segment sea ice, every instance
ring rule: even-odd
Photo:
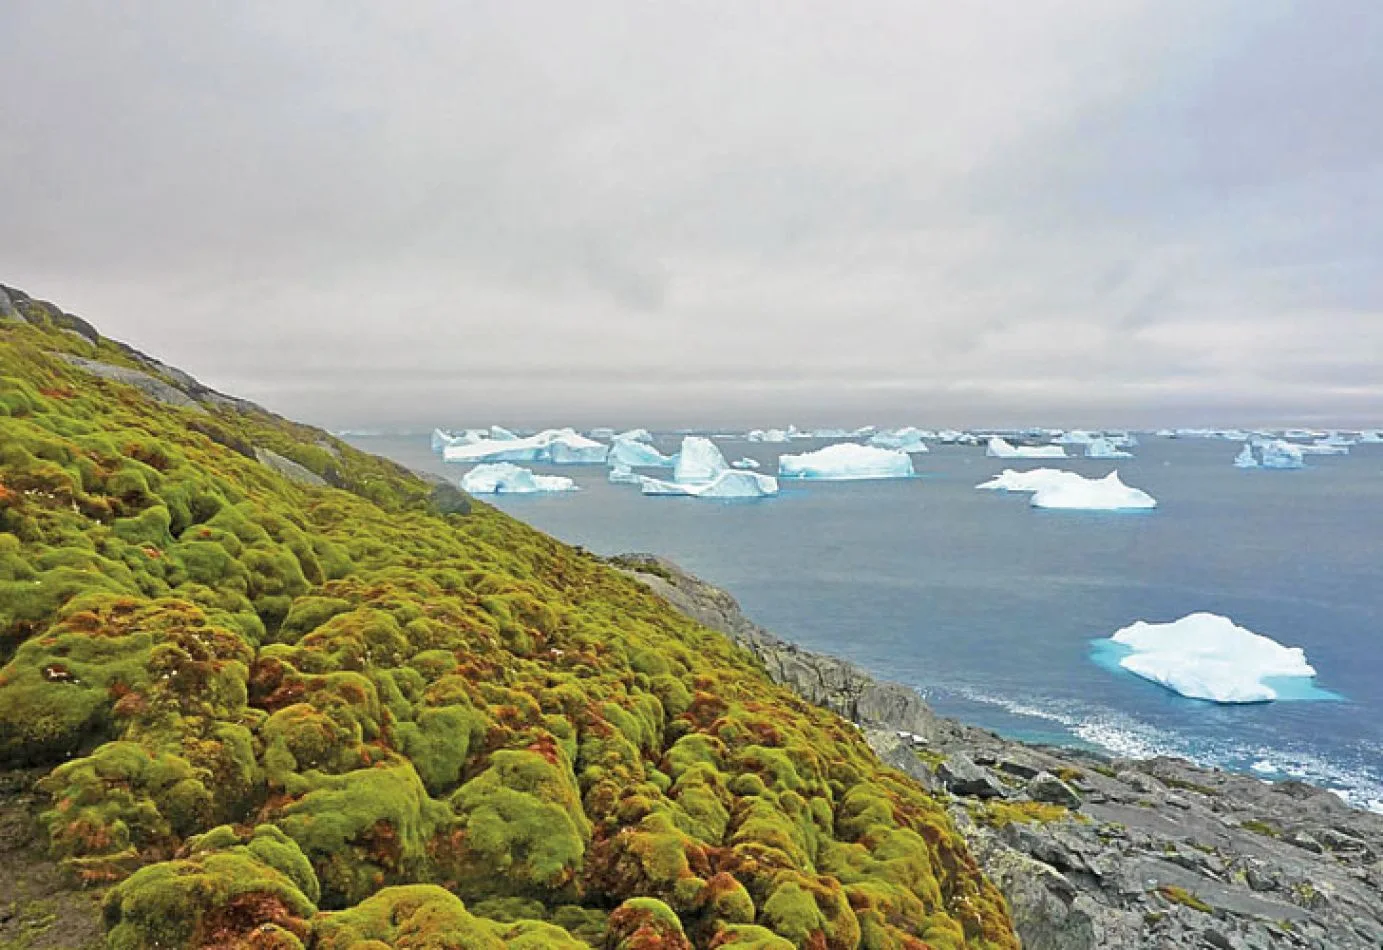
[[[1383,431],[1377,430],[1365,430],[1360,433],[1359,443],[1368,444],[1376,444],[1383,443]]]
[[[1096,437],[1085,443],[1085,458],[1108,459],[1133,458],[1132,454],[1117,447],[1110,439],[1102,437]]]
[[[1258,441],[1250,443],[1251,450],[1257,457],[1260,467],[1268,469],[1299,469],[1304,467],[1303,453],[1299,446],[1282,440],[1273,439]],[[1236,465],[1240,464],[1236,459]]]
[[[634,428],[609,436],[614,441],[652,442],[652,434],[645,428]]]
[[[468,444],[446,446],[443,450],[443,460],[450,462],[547,461],[559,464],[598,464],[605,462],[608,446],[582,436],[570,428],[545,430],[529,437],[495,437],[494,433],[499,427],[492,427],[491,438]]]
[[[1271,639],[1238,626],[1226,617],[1201,611],[1169,623],[1137,622],[1116,632],[1110,640],[1133,651],[1119,660],[1120,667],[1190,698],[1226,703],[1266,702],[1278,698],[1276,690],[1265,681],[1274,677],[1313,677],[1316,673],[1301,648],[1284,646]]]
[[[744,457],[732,463],[733,468],[740,469],[760,469],[761,463],[757,460],[750,457]]]
[[[928,452],[929,450],[923,439],[923,433],[915,427],[906,427],[898,429],[881,431],[869,438],[867,444],[876,447],[903,451],[911,454]]]
[[[622,435],[616,437],[609,449],[607,460],[612,465],[622,465],[634,467],[670,467],[674,465],[674,459],[664,455],[653,446],[645,442],[628,439]]]
[[[1087,445],[1096,439],[1101,437],[1096,434],[1083,430],[1074,429],[1064,432],[1052,440],[1052,444],[1063,445]]]
[[[1032,496],[1030,503],[1033,507],[1047,509],[1105,511],[1155,509],[1157,501],[1146,492],[1124,485],[1116,471],[1101,479],[1089,479],[1079,476],[1074,479],[1054,480],[1038,489]]]
[[[994,436],[989,439],[986,453],[987,457],[1002,458],[1065,458],[1066,454],[1064,447],[1058,445],[1036,446],[1014,446],[999,436]]]
[[[1255,455],[1251,444],[1245,443],[1242,449],[1235,459],[1234,462],[1235,467],[1248,469],[1249,468],[1259,468],[1259,462]]]
[[[711,480],[694,483],[672,482],[642,476],[640,481],[642,493],[646,495],[682,496],[725,499],[734,498],[754,498],[775,495],[780,491],[776,478],[753,472],[727,468],[722,470]]]
[[[489,438],[502,441],[517,440],[519,437],[511,431],[503,427],[496,425],[491,425],[489,433]]]
[[[1026,471],[1006,469],[999,475],[987,482],[976,485],[977,489],[1020,493],[1025,492],[1037,492],[1052,485],[1071,480],[1085,480],[1075,472],[1046,468],[1039,468]]]
[[[1312,456],[1339,456],[1348,455],[1350,451],[1350,445],[1326,441],[1317,441],[1313,443],[1298,446],[1303,455]]]
[[[915,475],[911,458],[906,452],[852,443],[837,443],[812,452],[794,455],[786,454],[779,457],[779,477],[842,480],[911,477]]]
[[[634,472],[632,468],[625,464],[617,463],[611,467],[608,476],[608,482],[618,484],[640,484],[642,476]]]
[[[786,443],[792,438],[792,426],[787,430],[782,429],[752,430],[745,435],[746,441],[761,443]]]
[[[709,439],[697,436],[685,436],[674,466],[674,480],[679,483],[688,484],[711,482],[730,468],[718,447]]]
[[[463,476],[460,482],[460,487],[471,494],[492,493],[519,494],[524,493],[557,492],[578,490],[572,479],[564,476],[550,476],[536,475],[530,470],[505,462],[478,465]]]

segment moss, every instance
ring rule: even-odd
[[[608,946],[615,950],[691,950],[691,944],[686,938],[680,919],[665,903],[652,898],[632,898],[622,903],[610,916]]]
[[[714,950],[724,947],[729,947],[735,950],[794,950],[798,945],[777,935],[772,931],[760,926],[740,924],[724,927],[715,936],[709,946]]]
[[[981,823],[994,828],[1002,828],[1012,824],[1045,824],[1070,818],[1083,819],[1082,815],[1074,814],[1062,805],[1030,801],[1000,801],[996,800],[976,805],[972,810],[972,815]]]
[[[1276,838],[1281,838],[1281,831],[1275,827],[1265,822],[1255,819],[1252,819],[1242,822],[1241,827],[1248,831],[1267,837]]]
[[[1170,902],[1191,908],[1203,913],[1213,913],[1213,908],[1188,890],[1175,885],[1162,885],[1157,888],[1157,892]]]

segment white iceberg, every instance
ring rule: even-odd
[[[910,454],[919,453],[925,453],[930,450],[923,440],[923,433],[915,427],[905,427],[899,429],[882,431],[869,438],[867,444],[876,447],[903,451]]]
[[[645,428],[634,428],[609,436],[614,441],[651,442],[653,441],[651,433]]]
[[[1110,459],[1133,458],[1132,454],[1118,447],[1109,439],[1102,437],[1096,437],[1085,443],[1085,457],[1095,459]]]
[[[452,444],[443,448],[443,459],[449,462],[551,462],[557,464],[599,464],[606,460],[608,446],[582,436],[570,428],[544,430],[532,436],[521,438],[509,434],[510,438],[496,437],[495,433],[508,431],[492,427],[490,438],[467,444]]]
[[[1360,433],[1358,442],[1362,444],[1378,444],[1383,443],[1383,431],[1377,430],[1365,430]]]
[[[615,430],[610,427],[596,427],[587,431],[586,435],[590,438],[597,440],[608,440],[614,438],[615,434]]]
[[[1052,444],[1063,445],[1087,445],[1101,436],[1089,431],[1074,429],[1061,434],[1052,440]]]
[[[578,490],[572,479],[564,476],[548,476],[536,475],[530,470],[506,462],[478,465],[463,476],[460,482],[461,489],[473,494],[524,494]]]
[[[744,457],[730,464],[737,469],[751,469],[756,470],[761,467],[761,463],[756,459],[748,457]]]
[[[1298,446],[1303,455],[1314,456],[1342,456],[1350,454],[1350,445],[1327,441],[1319,441],[1312,443]]]
[[[491,425],[489,432],[489,438],[496,440],[505,441],[517,440],[519,437],[511,431],[503,427],[496,425]]]
[[[979,445],[980,437],[968,432],[949,429],[943,429],[936,433],[936,439],[943,444]]]
[[[1260,468],[1258,459],[1256,458],[1251,444],[1245,443],[1239,454],[1235,457],[1234,464],[1236,468]]]
[[[1157,505],[1156,500],[1144,491],[1124,485],[1116,471],[1101,479],[1089,479],[1078,476],[1074,479],[1054,481],[1040,488],[1033,494],[1030,503],[1034,508],[1065,510],[1107,511],[1139,510],[1154,509]]]
[[[710,439],[697,436],[685,436],[674,466],[674,480],[679,483],[688,484],[711,482],[730,468],[719,449]]]
[[[752,430],[745,435],[746,441],[761,443],[784,443],[789,441],[792,437],[791,427],[787,430],[782,429]]]
[[[794,455],[786,454],[779,457],[779,477],[843,480],[911,477],[915,474],[911,458],[906,452],[852,443],[837,443],[812,452]]]
[[[664,455],[653,446],[645,442],[626,439],[622,435],[616,437],[609,449],[606,461],[612,465],[623,465],[633,467],[670,467],[674,465],[674,459]]]
[[[1070,480],[1085,480],[1078,473],[1048,468],[1039,468],[1026,471],[1007,469],[990,481],[977,485],[976,489],[1021,493],[1026,492],[1035,493],[1054,484]]]
[[[1300,469],[1304,467],[1303,453],[1300,447],[1280,439],[1271,439],[1249,443],[1250,450],[1257,458],[1258,466],[1267,469]],[[1236,467],[1253,467],[1242,463],[1236,458]],[[1243,459],[1243,451],[1238,458]]]
[[[999,436],[994,436],[989,439],[986,453],[987,457],[1002,458],[1065,458],[1066,454],[1064,447],[1058,445],[1036,446],[1014,446]]]
[[[632,468],[627,465],[617,463],[612,466],[608,474],[608,482],[618,484],[639,484],[643,476],[634,472]]]
[[[1274,677],[1313,677],[1316,673],[1300,648],[1287,646],[1238,626],[1226,617],[1201,611],[1172,622],[1159,624],[1139,621],[1116,632],[1110,640],[1133,651],[1118,661],[1122,668],[1190,698],[1226,703],[1266,702],[1279,698],[1275,689],[1265,681]]]
[[[719,472],[712,480],[693,483],[672,482],[646,477],[640,479],[641,489],[644,495],[681,496],[724,499],[735,498],[753,498],[777,495],[779,488],[776,478],[753,472],[727,468]]]

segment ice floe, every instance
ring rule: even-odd
[[[640,479],[641,490],[644,495],[681,496],[724,499],[735,498],[755,498],[776,495],[779,490],[778,481],[771,476],[726,467],[710,480],[691,483],[668,481],[645,477]]]
[[[633,471],[630,466],[617,463],[610,468],[608,475],[608,482],[616,484],[639,484],[644,477]]]
[[[674,468],[674,481],[684,484],[702,483],[711,481],[730,468],[720,450],[710,439],[698,436],[686,436],[676,457]]]
[[[1240,468],[1299,469],[1304,467],[1303,453],[1300,446],[1280,439],[1270,439],[1247,442],[1233,463]]]
[[[773,429],[763,430],[757,429],[749,431],[745,437],[747,441],[759,443],[785,443],[795,436],[795,429],[791,426],[787,429]]]
[[[1089,479],[1079,476],[1072,479],[1055,480],[1039,488],[1033,495],[1030,502],[1032,507],[1046,509],[1101,511],[1143,510],[1156,508],[1157,502],[1153,497],[1142,490],[1125,485],[1116,471],[1100,479]]]
[[[779,477],[830,480],[849,480],[912,477],[915,473],[910,455],[903,451],[850,443],[837,443],[812,452],[782,455],[779,459]]]
[[[733,468],[745,470],[756,470],[761,467],[761,463],[756,459],[749,457],[743,457],[731,463]]]
[[[646,442],[626,438],[621,435],[616,437],[610,446],[606,461],[612,465],[623,465],[633,467],[672,467],[676,459],[664,455],[656,448]]]
[[[1280,678],[1310,678],[1317,675],[1301,648],[1284,645],[1239,626],[1226,617],[1201,611],[1169,623],[1137,622],[1116,632],[1109,640],[1131,651],[1117,662],[1122,668],[1188,697],[1223,703],[1247,703],[1271,701],[1279,697],[1278,688],[1268,681]]]
[[[1065,458],[1066,454],[1064,447],[1059,445],[1031,446],[1015,446],[999,436],[993,436],[988,441],[986,456],[996,458]]]
[[[572,479],[564,476],[550,476],[536,475],[530,470],[507,462],[479,464],[463,476],[460,482],[461,489],[473,494],[524,494],[578,490]]]
[[[1073,472],[1048,468],[1039,468],[1026,471],[1006,469],[999,475],[987,482],[977,485],[976,489],[1001,491],[1018,493],[1039,491],[1053,484],[1074,479],[1084,480],[1081,476]]]
[[[443,460],[450,462],[551,462],[557,464],[597,464],[605,462],[609,446],[581,435],[571,428],[545,430],[532,436],[520,438],[498,427],[492,427],[489,438],[467,444],[451,444],[443,448]]]
[[[899,450],[912,454],[929,452],[928,447],[923,440],[925,433],[914,427],[906,427],[898,429],[881,431],[868,438],[868,445],[881,448]]]
[[[1085,457],[1096,459],[1110,459],[1133,458],[1132,454],[1120,448],[1110,439],[1103,437],[1095,437],[1085,443]]]

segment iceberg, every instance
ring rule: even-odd
[[[978,445],[981,440],[975,434],[949,429],[945,429],[936,432],[936,439],[943,444]]]
[[[1348,455],[1350,451],[1350,445],[1326,441],[1317,441],[1313,443],[1297,446],[1303,455],[1318,456],[1339,456]]]
[[[775,478],[757,473],[727,468],[719,472],[712,480],[693,483],[671,482],[642,476],[640,481],[642,493],[646,495],[679,496],[726,499],[737,498],[755,498],[776,495],[780,489]]]
[[[616,484],[640,484],[642,476],[634,472],[628,465],[618,463],[612,466],[608,474],[608,482]]]
[[[1280,439],[1271,439],[1248,443],[1245,448],[1250,453],[1256,456],[1257,466],[1246,465],[1244,450],[1236,460],[1235,465],[1242,468],[1259,467],[1267,469],[1300,469],[1304,467],[1303,451],[1298,446]]]
[[[1033,495],[1030,502],[1032,507],[1046,509],[1101,511],[1143,510],[1156,508],[1157,501],[1146,492],[1124,485],[1116,471],[1101,479],[1089,479],[1079,476],[1072,479],[1054,480],[1039,488]]]
[[[1383,431],[1377,430],[1365,430],[1360,433],[1358,442],[1362,444],[1378,444],[1383,443]]]
[[[925,453],[929,450],[923,439],[923,433],[914,427],[906,427],[896,430],[886,430],[878,433],[869,438],[867,444],[876,447],[903,451],[910,454],[917,453]]]
[[[697,436],[685,436],[674,466],[674,481],[684,484],[704,483],[712,481],[730,468],[719,449],[710,439]]]
[[[1286,646],[1234,624],[1228,617],[1200,611],[1170,623],[1137,622],[1116,632],[1109,640],[1131,651],[1119,660],[1119,667],[1188,697],[1222,703],[1255,703],[1278,699],[1278,692],[1267,680],[1275,678],[1310,678],[1317,675],[1301,648]]]
[[[609,449],[606,461],[613,465],[623,465],[631,467],[670,467],[674,465],[674,459],[664,455],[653,446],[645,442],[626,439],[622,435],[615,438]]]
[[[491,425],[489,432],[489,438],[502,441],[511,441],[519,438],[515,433],[503,427],[496,425]]]
[[[758,469],[762,466],[758,460],[748,457],[744,457],[730,464],[735,468],[738,469]]]
[[[1052,440],[1052,444],[1063,445],[1087,445],[1101,436],[1086,430],[1076,430],[1070,430],[1060,435]]]
[[[1007,469],[990,481],[976,485],[977,489],[1019,493],[1026,492],[1037,492],[1052,485],[1070,480],[1085,480],[1075,472],[1046,468],[1039,468],[1026,471]]]
[[[789,430],[777,429],[760,430],[756,429],[747,433],[745,437],[748,442],[769,443],[784,443],[790,441],[792,435]]]
[[[521,438],[512,436],[508,438],[495,437],[494,432],[499,427],[492,427],[491,437],[469,444],[453,444],[443,448],[443,459],[449,462],[531,462],[544,461],[559,464],[599,464],[606,460],[608,446],[582,436],[570,428],[545,430],[529,437]]]
[[[994,436],[989,439],[986,453],[987,457],[1002,458],[1065,458],[1066,454],[1064,447],[1058,445],[1036,446],[1014,446],[999,436]]]
[[[587,431],[586,435],[590,438],[598,440],[603,439],[608,440],[614,438],[615,432],[613,428],[609,427],[596,427]]]
[[[1235,459],[1233,464],[1238,468],[1260,468],[1258,459],[1254,455],[1252,444],[1245,443],[1242,449]]]
[[[431,435],[431,448],[433,452],[438,452],[452,443],[454,437],[448,432],[439,428],[434,428]]]
[[[530,470],[505,462],[478,465],[462,477],[459,487],[472,494],[526,494],[548,492],[575,491],[577,487],[572,479],[564,476],[548,476],[536,475]]]
[[[1109,459],[1132,458],[1132,454],[1116,446],[1110,439],[1102,437],[1096,437],[1085,443],[1085,457],[1095,459]]]
[[[646,428],[634,428],[609,436],[614,441],[647,442],[653,442],[651,433]]]
[[[915,474],[911,458],[906,452],[854,443],[837,443],[812,452],[795,455],[786,454],[779,457],[779,477],[832,480],[843,480],[911,477]]]

